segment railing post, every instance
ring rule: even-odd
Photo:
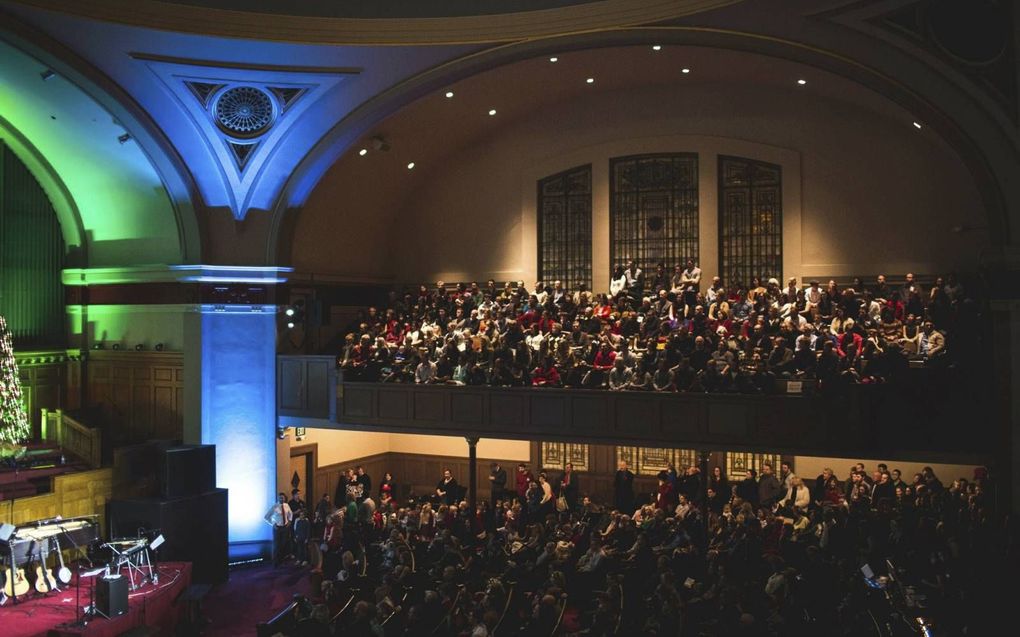
[[[469,487],[468,498],[470,510],[469,515],[473,517],[476,513],[477,497],[477,449],[478,437],[466,437],[469,448]]]

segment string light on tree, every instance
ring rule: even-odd
[[[31,428],[27,418],[22,398],[21,383],[12,345],[12,337],[4,317],[0,315],[0,442],[15,443],[23,442],[29,438],[31,433]]]

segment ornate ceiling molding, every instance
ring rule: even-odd
[[[205,145],[220,171],[220,185],[235,219],[244,219],[252,205],[252,196],[263,174],[270,172],[275,152],[288,137],[300,119],[301,114],[346,78],[359,73],[358,69],[310,69],[290,70],[277,66],[271,68],[243,65],[213,66],[202,61],[132,54],[133,58],[147,65],[173,97]],[[208,175],[199,179],[205,189],[215,187]]]
[[[425,45],[491,43],[574,34],[670,20],[737,3],[743,0],[605,0],[550,9],[490,15],[430,18],[349,18],[294,16],[216,9],[149,0],[134,0],[127,11],[122,0],[18,0],[20,4],[110,22],[178,32],[260,40],[349,45]]]

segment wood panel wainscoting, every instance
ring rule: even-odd
[[[53,478],[52,492],[42,495],[15,499],[9,503],[9,517],[7,506],[3,507],[4,515],[8,522],[17,525],[62,516],[66,518],[81,516],[96,515],[103,532],[102,537],[106,537],[106,503],[112,498],[113,468],[103,468],[57,476]]]
[[[15,351],[15,357],[22,385],[23,401],[32,423],[33,431],[33,438],[38,439],[41,432],[41,411],[45,409],[73,409],[79,407],[80,389],[80,357],[77,350]]]
[[[334,499],[341,474],[348,469],[361,465],[372,479],[373,497],[377,497],[383,474],[388,471],[393,474],[397,487],[396,497],[402,502],[412,495],[431,495],[445,468],[450,468],[459,485],[468,487],[468,457],[461,457],[393,452],[386,452],[317,468],[315,472],[314,491],[319,499],[324,492]],[[616,447],[611,445],[589,445],[589,470],[575,472],[581,496],[588,495],[597,503],[612,504],[614,495],[613,484],[617,468]],[[491,462],[498,461],[508,474],[508,488],[514,488],[514,476],[519,460],[477,458],[478,499],[488,499],[490,494],[488,477]],[[657,478],[653,475],[636,475],[633,488],[638,502],[650,502],[657,490]],[[563,467],[540,467],[540,442],[532,442],[528,467],[534,473],[544,471],[555,486]],[[714,452],[710,455],[709,466],[727,467],[727,452]],[[792,457],[784,456],[783,460],[792,463]]]
[[[87,385],[86,406],[96,411],[105,435],[111,447],[154,439],[181,439],[183,432],[183,398],[184,388],[182,352],[90,350],[86,366]]]

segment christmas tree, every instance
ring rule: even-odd
[[[0,443],[17,443],[26,440],[31,435],[31,428],[27,418],[22,398],[21,384],[16,361],[14,357],[11,334],[8,330],[5,318],[0,315]]]

